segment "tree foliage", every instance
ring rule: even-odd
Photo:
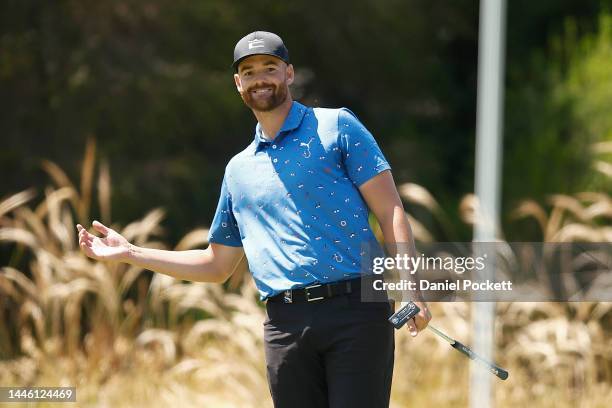
[[[122,223],[139,217],[152,207],[166,207],[170,237],[175,239],[194,226],[209,224],[216,202],[225,162],[252,139],[255,120],[235,92],[230,66],[234,43],[243,35],[258,28],[280,33],[288,46],[298,77],[292,93],[305,104],[333,107],[349,106],[376,135],[391,163],[397,182],[415,182],[428,187],[447,209],[456,208],[460,197],[473,189],[477,56],[478,2],[404,0],[253,2],[166,0],[53,1],[9,0],[0,4],[0,118],[2,138],[0,196],[47,182],[40,165],[42,159],[54,160],[75,177],[86,139],[92,135],[98,140],[99,154],[109,161],[113,182],[113,213]],[[533,2],[519,0],[508,4],[508,41],[505,204],[524,196],[543,194],[553,188],[571,191],[582,187],[588,167],[581,155],[587,143],[574,135],[586,122],[589,134],[601,134],[600,129],[608,129],[601,97],[580,79],[595,75],[600,63],[595,56],[588,66],[571,68],[562,78],[553,77],[559,55],[548,58],[551,38],[559,38],[569,17],[577,27],[576,42],[595,31],[603,2],[593,0],[576,3],[569,0]],[[574,103],[588,93],[585,105]]]

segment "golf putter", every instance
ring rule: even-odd
[[[448,342],[452,347],[473,360],[487,367],[488,370],[502,380],[506,380],[509,375],[508,371],[500,367],[495,364],[484,359],[460,342],[443,333],[443,332],[429,324],[427,327],[436,334]],[[387,320],[397,329],[401,328],[408,320],[416,315],[421,310],[411,301],[395,313]]]

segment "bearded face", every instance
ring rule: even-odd
[[[293,74],[292,67],[281,60],[275,57],[264,55],[254,55],[243,60],[239,65],[238,72],[235,76],[236,85],[245,104],[254,111],[267,112],[274,110],[281,105],[287,100],[289,93],[288,87],[293,79]]]

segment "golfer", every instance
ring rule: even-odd
[[[137,247],[113,230],[94,220],[93,227],[104,237],[97,237],[78,225],[80,246],[86,255],[95,259],[124,262],[184,280],[207,282],[225,282],[244,255],[267,311],[264,334],[268,381],[275,407],[286,408],[348,407],[381,408],[389,405],[394,353],[394,330],[387,320],[392,311],[388,302],[362,302],[362,286],[367,285],[367,272],[362,269],[363,248],[377,243],[368,223],[369,210],[377,217],[386,243],[411,243],[413,237],[388,164],[373,137],[350,110],[307,107],[293,100],[289,88],[294,80],[294,69],[290,62],[289,53],[280,37],[272,33],[260,31],[246,35],[235,46],[233,64],[235,85],[241,97],[257,118],[254,139],[246,148],[231,159],[226,167],[218,205],[209,233],[209,247],[205,250],[169,251]],[[418,302],[421,312],[406,325],[413,336],[425,328],[431,318],[426,304]]]

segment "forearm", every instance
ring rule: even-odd
[[[390,171],[384,171],[362,185],[360,190],[370,209],[375,215],[382,230],[388,253],[393,256],[400,255],[403,259],[404,255],[416,258],[416,250],[413,235]],[[417,336],[418,330],[424,329],[432,317],[422,297],[417,284],[414,291],[409,290],[403,291],[402,298],[403,302],[415,301],[421,310],[407,326],[413,336]],[[416,271],[412,271],[402,268],[398,268],[402,280],[417,282]]]
[[[128,255],[124,261],[130,264],[179,279],[184,280],[202,282],[222,282],[226,274],[220,272],[213,262],[213,257],[209,250],[196,250],[174,251],[145,248],[131,245]]]
[[[404,254],[413,259],[417,256],[416,249],[411,227],[407,217],[401,204],[397,204],[379,221],[384,238],[386,248],[390,256],[394,257],[398,255],[403,258]],[[413,271],[403,268],[398,268],[400,279],[408,281],[416,282],[416,290],[410,291],[406,289],[403,293],[402,298],[404,301],[413,300],[425,303],[418,287],[417,271]]]
[[[383,217],[379,221],[382,232],[386,243],[393,244],[398,243],[405,244],[409,244],[408,246],[414,250],[414,241],[411,228],[403,208],[402,206],[398,204]]]

